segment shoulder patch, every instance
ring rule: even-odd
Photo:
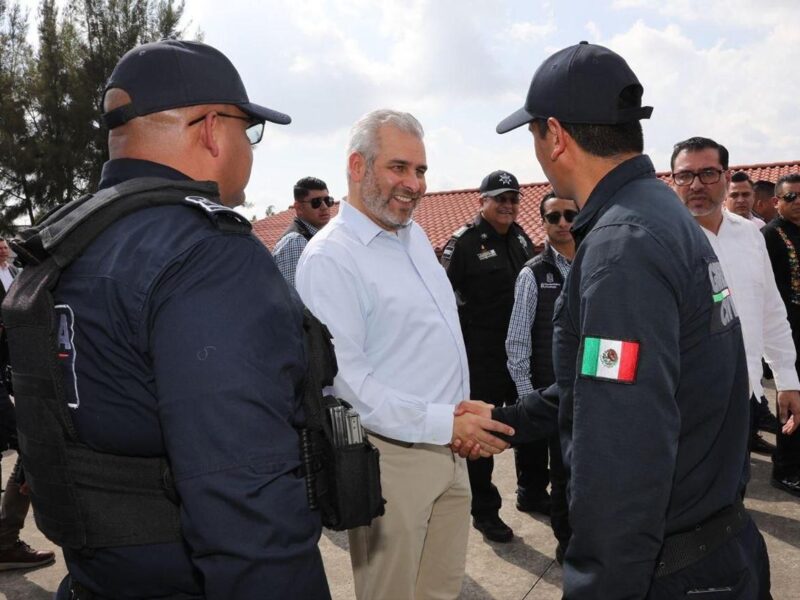
[[[637,341],[619,340],[588,336],[584,336],[582,346],[582,355],[580,373],[582,377],[620,383],[635,384],[641,344]]]
[[[76,409],[80,406],[75,365],[77,355],[74,342],[75,326],[75,319],[74,314],[70,306],[65,304],[59,304],[54,306],[56,317],[56,337],[58,341],[57,363],[61,371],[65,385],[64,390],[69,408]]]
[[[233,230],[251,229],[251,224],[244,216],[232,209],[202,196],[191,195],[184,198],[184,202],[189,205],[203,210],[220,229]]]
[[[712,259],[707,259],[708,267],[708,273],[712,294],[712,303],[711,332],[714,333],[722,330],[726,328],[734,322],[738,316],[738,314],[720,264],[716,258]]]

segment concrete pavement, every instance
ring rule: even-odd
[[[509,451],[497,458],[495,469],[495,480],[503,496],[502,518],[515,530],[516,538],[509,544],[486,543],[474,529],[470,534],[466,574],[460,598],[464,600],[547,600],[561,598],[561,570],[554,559],[555,543],[547,519],[518,512],[514,507],[515,478],[513,456]],[[752,475],[745,503],[766,539],[770,555],[773,597],[777,600],[790,600],[797,597],[797,575],[800,571],[800,500],[769,486],[771,464],[766,456],[752,455]],[[49,600],[66,572],[61,553],[35,529],[33,518],[29,516],[22,538],[36,548],[50,548],[57,551],[57,560],[54,565],[37,570],[0,573],[0,600]],[[321,538],[320,544],[334,600],[348,600],[354,597],[346,534],[326,531]],[[6,478],[13,465],[14,453],[6,453],[3,459],[3,473]],[[773,436],[764,434],[766,439],[774,441]]]

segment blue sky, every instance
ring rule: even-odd
[[[346,195],[345,150],[350,125],[362,114],[376,108],[394,108],[414,113],[426,130],[430,191],[476,187],[486,173],[501,168],[514,172],[523,182],[544,181],[534,157],[529,133],[521,129],[502,136],[493,133],[497,122],[522,105],[533,71],[550,53],[584,39],[610,47],[626,58],[645,88],[644,102],[655,107],[652,120],[645,122],[645,146],[659,170],[667,169],[672,143],[693,135],[711,136],[730,148],[732,164],[798,160],[800,80],[788,76],[800,63],[800,37],[795,0],[620,0],[551,2],[535,0],[228,0],[185,0],[190,29],[201,28],[207,42],[225,52],[239,68],[252,100],[292,115],[294,122],[289,127],[269,126],[256,155],[245,215],[262,217],[268,204],[282,210],[290,204],[293,182],[307,174],[323,178],[336,198]]]

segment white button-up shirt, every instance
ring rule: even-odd
[[[362,423],[371,431],[400,441],[445,444],[451,442],[454,404],[469,397],[469,377],[465,349],[452,288],[423,230],[415,223],[394,233],[385,231],[358,210],[343,201],[339,214],[308,243],[299,261],[296,274],[296,289],[307,306],[332,332],[339,370],[333,386],[336,395],[352,404],[361,415]]]
[[[718,257],[740,319],[746,354],[751,386],[756,397],[763,396],[761,357],[765,357],[773,372],[777,390],[800,390],[800,383],[795,367],[796,354],[785,308],[777,288],[764,239],[756,224],[728,211],[723,211],[721,227],[716,235],[702,227]]]

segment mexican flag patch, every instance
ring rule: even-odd
[[[584,340],[584,345],[580,376],[631,384],[635,381],[639,355],[639,342],[592,337],[586,336]]]

